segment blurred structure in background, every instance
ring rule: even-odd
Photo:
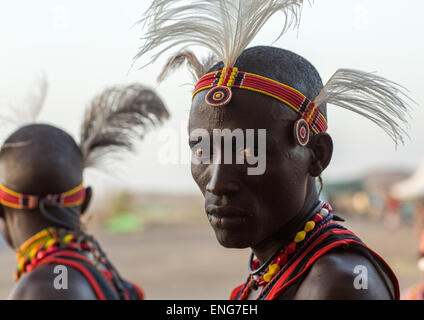
[[[401,170],[386,170],[384,171],[374,171],[356,179],[337,182],[327,182],[324,186],[323,191],[329,199],[336,211],[342,214],[353,216],[358,215],[375,220],[382,221],[385,226],[392,229],[396,228],[401,224],[412,224],[414,213],[416,203],[410,199],[399,199],[393,191],[394,186],[408,178],[412,172]]]
[[[423,159],[417,169],[411,175],[395,184],[390,188],[390,194],[393,198],[402,203],[412,203],[414,206],[414,211],[415,225],[419,250],[418,255],[418,267],[422,273],[424,270],[424,159]],[[424,300],[424,283],[418,283],[405,291],[402,298],[410,300]]]
[[[387,230],[396,230],[402,227],[409,228],[411,236],[417,244],[415,249],[418,268],[424,275],[424,159],[415,171],[395,170],[375,171],[367,174],[360,178],[336,182],[327,182],[324,186],[323,191],[333,205],[334,209],[342,215],[351,218],[360,217],[366,220],[380,221]],[[405,290],[402,299],[424,300],[424,282],[420,282]]]

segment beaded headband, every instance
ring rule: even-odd
[[[38,208],[40,200],[44,198],[50,201],[54,201],[62,207],[71,207],[78,206],[82,204],[85,198],[86,188],[84,188],[82,183],[74,188],[70,190],[60,194],[49,194],[45,196],[40,197],[40,196],[24,194],[19,193],[8,188],[1,184],[0,185],[0,204],[1,204],[7,207],[24,210],[28,210]],[[48,205],[48,201],[46,204]]]
[[[206,74],[200,78],[195,87],[193,97],[202,90],[210,89],[205,98],[206,103],[212,106],[222,106],[229,103],[232,96],[231,87],[243,89],[261,93],[272,97],[285,103],[300,115],[301,119],[305,120],[309,127],[314,133],[325,132],[328,127],[327,122],[325,118],[314,103],[297,90],[289,86],[283,84],[271,79],[254,74],[240,71],[236,67],[227,69],[225,67],[221,70]],[[300,127],[304,130],[308,130],[302,126]]]

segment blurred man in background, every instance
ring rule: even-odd
[[[32,123],[21,127],[9,136],[2,146],[0,153],[0,228],[8,244],[16,250],[18,265],[14,276],[17,283],[10,296],[11,299],[143,299],[143,293],[139,287],[123,279],[108,258],[95,238],[86,233],[80,219],[88,207],[92,194],[92,189],[83,185],[83,172],[85,168],[99,165],[112,154],[118,151],[132,150],[134,141],[142,138],[145,132],[150,126],[159,124],[168,117],[168,112],[160,99],[154,92],[139,85],[130,85],[122,87],[113,87],[106,90],[94,99],[87,110],[82,127],[80,141],[78,145],[72,137],[61,129],[49,125]]]

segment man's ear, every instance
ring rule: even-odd
[[[333,149],[333,143],[331,137],[326,133],[320,133],[312,137],[308,145],[312,152],[312,161],[309,169],[309,173],[314,177],[320,176],[322,172],[326,169],[330,162],[332,157]]]
[[[87,187],[85,191],[85,197],[83,203],[81,205],[81,214],[83,214],[86,210],[88,207],[92,197],[92,189],[91,187]]]

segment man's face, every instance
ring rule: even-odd
[[[310,160],[310,152],[307,148],[296,145],[293,136],[293,125],[297,118],[296,113],[280,102],[268,96],[240,89],[233,89],[233,97],[229,105],[218,107],[208,106],[204,100],[207,90],[196,95],[191,110],[189,123],[190,141],[193,157],[191,168],[193,177],[205,197],[205,210],[219,242],[225,247],[238,248],[253,247],[270,238],[293,218],[302,208],[306,195],[307,182],[309,177],[308,168]],[[233,132],[238,128],[247,135],[248,129],[254,129],[257,135],[258,129],[266,129],[266,144],[257,148],[237,148],[233,142],[233,163],[224,163],[224,146],[211,141],[210,150],[199,150],[199,141],[207,137],[199,137],[199,128],[212,139],[214,129],[228,129]],[[261,175],[249,175],[247,169],[253,166],[246,163],[237,165],[235,158],[257,152],[266,157],[266,168]],[[210,157],[210,163],[195,163],[195,161],[204,161]],[[222,160],[214,163],[212,157]]]

